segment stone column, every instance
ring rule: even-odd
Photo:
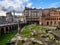
[[[15,29],[17,30],[17,25],[15,25]]]
[[[52,26],[54,26],[54,20],[52,23]]]
[[[14,30],[14,26],[12,24],[12,30]]]
[[[20,33],[20,27],[18,23],[18,33]]]
[[[11,25],[11,29],[12,31],[12,27]]]
[[[0,36],[1,34],[1,27],[0,29]]]
[[[6,27],[4,27],[4,33],[6,33]]]
[[[13,32],[13,26],[11,24],[11,32]]]
[[[49,22],[49,27],[51,25],[50,22],[51,21],[47,21]]]

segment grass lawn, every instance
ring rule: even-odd
[[[0,37],[0,45],[6,45],[6,44],[8,41],[9,40],[13,37],[14,37],[17,32],[13,32],[15,33],[4,34],[4,35]]]

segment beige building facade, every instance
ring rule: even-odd
[[[39,23],[39,18],[42,14],[42,10],[41,12],[42,9],[38,9],[34,8],[35,9],[25,7],[25,10],[24,8],[23,14],[26,18],[25,19],[26,23]]]

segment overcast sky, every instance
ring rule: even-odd
[[[23,10],[25,6],[35,8],[47,8],[56,7],[60,7],[60,0],[0,0],[0,11],[7,12],[7,11],[11,11],[15,10],[16,13],[21,13]]]

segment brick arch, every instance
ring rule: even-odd
[[[49,22],[47,20],[47,25],[49,25]]]

